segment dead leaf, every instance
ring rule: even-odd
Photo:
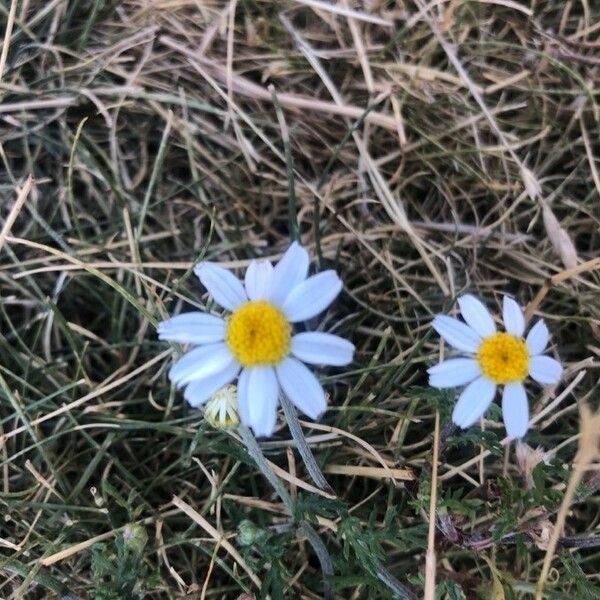
[[[521,167],[521,176],[527,193],[531,200],[535,200],[541,196],[541,185],[539,181],[532,171],[523,165]]]
[[[526,490],[534,488],[533,471],[538,464],[543,462],[547,465],[550,457],[540,446],[535,449],[520,441],[516,445],[516,459],[518,468],[525,481]]]
[[[552,522],[548,520],[543,520],[539,522],[538,527],[534,530],[529,531],[529,534],[537,547],[541,550],[547,550],[550,539],[551,539],[554,528],[554,526]]]
[[[505,600],[505,595],[503,587],[501,581],[500,576],[500,572],[496,566],[489,558],[482,554],[482,557],[488,565],[490,569],[492,575],[492,579],[493,585],[490,597],[490,600]]]
[[[543,220],[548,237],[555,251],[560,258],[565,268],[569,269],[575,267],[578,263],[577,252],[573,243],[566,230],[562,228],[553,212],[544,202],[542,205],[543,213]]]

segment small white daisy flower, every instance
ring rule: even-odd
[[[239,418],[237,400],[237,389],[235,385],[229,384],[218,390],[206,403],[204,409],[204,417],[213,428],[224,429],[228,429],[239,425]]]
[[[466,385],[459,397],[453,412],[453,422],[464,429],[471,426],[483,415],[493,400],[498,385],[503,385],[502,406],[503,417],[508,437],[512,439],[523,437],[528,429],[529,413],[527,398],[523,383],[528,375],[542,385],[553,385],[559,382],[563,369],[558,361],[542,354],[548,344],[549,336],[548,330],[543,320],[538,320],[524,339],[525,321],[522,310],[512,298],[503,296],[503,318],[506,332],[497,332],[493,319],[486,307],[473,295],[464,295],[458,299],[461,314],[466,323],[445,315],[439,315],[434,318],[432,326],[450,345],[469,356],[446,360],[428,369],[430,386],[437,388],[450,388]]]
[[[216,302],[231,313],[225,318],[200,312],[181,314],[159,324],[157,329],[160,339],[196,346],[173,365],[169,372],[170,380],[180,388],[186,386],[184,396],[193,407],[200,407],[218,390],[239,376],[237,388],[238,408],[242,423],[253,428],[256,436],[269,436],[274,432],[280,387],[299,410],[315,420],[326,410],[325,392],[317,379],[304,363],[343,366],[352,362],[354,346],[345,339],[329,333],[311,332],[292,333],[292,324],[310,319],[325,310],[342,290],[342,283],[335,271],[330,270],[308,277],[309,257],[305,249],[295,241],[274,268],[269,261],[253,260],[246,270],[244,285],[229,271],[211,262],[202,262],[193,270]]]

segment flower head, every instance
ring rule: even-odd
[[[257,436],[270,436],[275,428],[279,390],[283,391],[298,408],[313,420],[326,410],[325,392],[317,379],[304,363],[342,366],[352,362],[354,346],[346,340],[333,334],[317,332],[293,333],[293,324],[310,319],[325,310],[342,290],[342,283],[335,271],[330,270],[308,277],[309,258],[306,250],[295,241],[274,267],[270,262],[253,260],[248,266],[243,283],[229,271],[211,262],[201,262],[194,271],[215,301],[230,313],[225,318],[201,312],[184,313],[160,323],[157,329],[160,339],[194,345],[192,349],[174,364],[169,373],[170,380],[179,387],[185,387],[184,396],[193,407],[201,406],[219,390],[238,377],[237,397],[240,420],[252,428]]]
[[[235,385],[229,384],[218,390],[206,403],[204,409],[204,417],[212,427],[219,429],[229,429],[239,424],[239,418],[237,402],[237,390]]]
[[[449,359],[428,369],[430,385],[437,388],[449,388],[466,385],[459,397],[453,412],[453,422],[464,429],[476,422],[484,413],[494,398],[498,384],[504,386],[502,401],[503,416],[508,436],[512,439],[522,437],[528,429],[529,412],[525,388],[523,382],[529,376],[542,385],[554,385],[561,379],[562,367],[558,361],[542,354],[548,344],[549,332],[543,320],[538,320],[524,339],[525,321],[522,310],[512,298],[505,296],[503,300],[503,318],[506,332],[498,332],[493,319],[486,307],[473,295],[464,295],[457,300],[465,323],[444,315],[435,316],[432,326],[450,345],[469,356]]]

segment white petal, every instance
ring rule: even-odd
[[[309,261],[308,252],[297,242],[293,242],[275,267],[273,271],[271,288],[268,299],[278,306],[282,306],[287,297],[294,287],[306,279],[308,273]]]
[[[324,390],[312,372],[301,362],[293,358],[289,357],[276,366],[277,377],[284,392],[295,405],[300,410],[315,421],[326,409],[326,402]]]
[[[558,361],[550,357],[542,355],[531,357],[529,373],[532,378],[542,385],[553,385],[558,383],[561,377],[562,371],[562,367]]]
[[[529,411],[526,393],[523,385],[519,383],[510,383],[505,385],[502,400],[502,409],[504,422],[509,439],[517,439],[523,437],[527,431],[529,419]]]
[[[222,318],[212,315],[200,312],[190,312],[175,316],[158,324],[157,329],[160,340],[167,340],[180,343],[203,344],[218,342],[224,340],[225,328],[225,323]]]
[[[199,407],[209,399],[220,389],[232,381],[237,375],[240,369],[240,365],[236,360],[232,360],[226,368],[218,372],[198,380],[193,381],[185,388],[184,397],[192,407]]]
[[[250,369],[244,368],[239,375],[237,389],[238,409],[241,422],[249,427],[250,422],[250,418],[248,410],[249,408],[249,395],[248,380]]]
[[[432,322],[432,326],[450,345],[459,350],[471,353],[476,352],[482,340],[480,336],[471,328],[458,320],[444,315],[437,315]]]
[[[525,321],[522,309],[515,300],[507,296],[504,296],[503,301],[503,318],[506,331],[511,334],[518,337],[522,337],[525,329]]]
[[[462,316],[468,325],[478,334],[482,337],[492,336],[496,332],[496,328],[492,318],[488,310],[482,302],[472,295],[468,294],[458,298],[458,302]]]
[[[258,261],[253,259],[247,269],[245,276],[245,287],[249,299],[254,301],[268,298],[270,293],[272,278],[273,268],[270,262],[265,260]]]
[[[228,367],[233,358],[231,353],[225,343],[218,343],[201,346],[188,352],[173,365],[169,371],[169,378],[177,387],[181,387],[186,384],[194,380],[203,378],[214,374]]]
[[[452,418],[455,424],[462,428],[467,428],[476,422],[485,412],[494,398],[496,386],[493,382],[484,377],[480,377],[468,385],[459,396],[458,400],[453,412]]]
[[[277,405],[279,386],[274,371],[272,367],[257,367],[244,369],[244,388],[242,395],[238,386],[238,401],[242,422],[253,429],[256,436],[271,436],[275,428],[277,415]]]
[[[311,364],[318,364],[339,366],[343,366],[352,362],[355,346],[345,339],[333,334],[317,332],[304,332],[294,335],[291,342],[291,351],[296,357],[305,362]]]
[[[238,278],[229,271],[212,262],[202,262],[194,268],[194,272],[213,298],[219,305],[228,310],[232,311],[248,300],[244,288]]]
[[[544,351],[548,344],[549,338],[549,331],[543,319],[539,319],[529,332],[526,339],[526,343],[531,356],[535,356],[540,354]]]
[[[476,360],[468,358],[456,358],[444,361],[428,369],[429,379],[429,385],[439,389],[457,387],[468,383],[481,375],[480,369]]]
[[[292,323],[309,319],[315,316],[327,308],[333,301],[340,292],[342,288],[342,283],[334,270],[328,270],[310,277],[295,287],[289,294],[282,307],[284,313]]]

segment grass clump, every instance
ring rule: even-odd
[[[535,598],[548,548],[556,545],[544,598],[596,598],[600,596],[597,452],[578,452],[580,405],[597,406],[600,324],[597,29],[598,9],[593,3],[450,2],[428,9],[423,3],[195,2],[164,0],[13,2],[0,5],[4,36],[0,65],[0,232],[0,598],[321,598],[434,598],[444,598]],[[207,297],[191,271],[198,259],[210,259],[240,270],[254,257],[279,257],[296,233],[320,269],[335,268],[345,283],[344,291],[321,325],[353,341],[358,351],[353,368],[320,372],[331,406],[320,423],[301,422],[306,440],[331,489],[315,487],[281,415],[275,437],[260,443],[260,451],[291,503],[275,492],[236,433],[212,429],[168,384],[167,371],[178,351],[157,340],[154,326],[171,313],[206,307]],[[431,315],[449,311],[462,290],[475,291],[495,307],[507,291],[547,320],[566,373],[559,388],[532,393],[531,410],[537,420],[522,446],[506,445],[498,406],[488,411],[484,427],[458,432],[449,424],[455,393],[428,389],[425,368],[439,360],[439,343],[430,330]],[[569,487],[577,456],[587,458],[578,485]],[[436,440],[440,450],[436,469],[431,451]],[[588,430],[585,447],[598,442]]]

